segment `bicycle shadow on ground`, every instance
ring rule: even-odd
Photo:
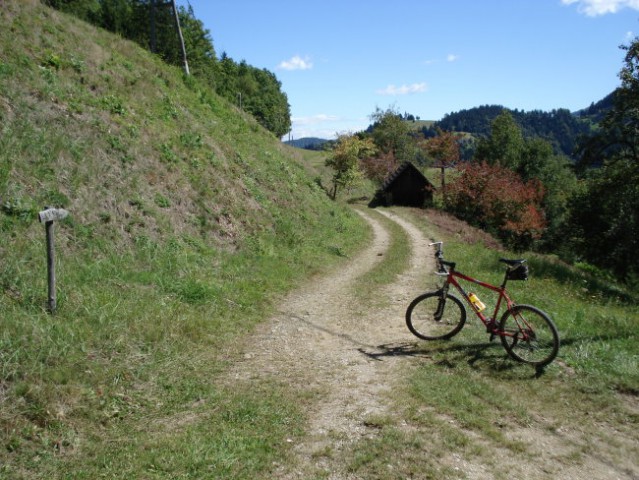
[[[478,371],[483,371],[490,374],[495,373],[502,376],[506,373],[510,373],[516,377],[521,379],[521,373],[530,378],[539,378],[546,373],[545,368],[538,368],[518,362],[507,355],[499,342],[451,343],[455,340],[442,340],[433,342],[394,344],[381,345],[377,347],[377,351],[366,351],[362,349],[357,349],[362,353],[377,360],[381,360],[385,357],[400,356],[418,357],[430,360],[430,364],[442,369],[454,371],[468,368]]]
[[[391,343],[378,345],[369,349],[359,348],[357,350],[364,355],[369,358],[376,361],[382,361],[386,358],[401,357],[414,357],[431,358],[432,356],[428,349],[413,342],[404,342],[402,343]]]
[[[292,318],[303,323],[312,328],[336,337],[355,346],[357,351],[368,358],[378,362],[393,358],[408,357],[421,358],[425,360],[430,360],[433,365],[443,368],[450,369],[462,368],[466,365],[473,369],[499,373],[503,376],[504,372],[518,372],[523,368],[531,371],[534,378],[538,378],[544,374],[546,370],[523,365],[507,356],[498,341],[489,342],[451,343],[456,340],[445,340],[429,342],[402,342],[373,345],[355,338],[351,335],[329,329],[310,320],[297,315],[288,315]]]

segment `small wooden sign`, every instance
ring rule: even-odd
[[[68,216],[69,212],[67,210],[60,208],[45,207],[45,210],[39,212],[38,217],[40,222],[45,224],[47,255],[48,285],[48,305],[50,313],[55,313],[57,307],[56,290],[56,282],[54,254],[54,237],[53,233],[54,227],[54,221],[58,221],[63,219]]]
[[[48,208],[39,212],[38,216],[41,223],[44,223],[52,221],[58,221],[63,219],[67,217],[69,213],[67,210],[60,208]]]

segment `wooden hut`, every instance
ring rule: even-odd
[[[432,202],[434,187],[430,181],[410,162],[405,162],[387,177],[378,193],[378,200],[383,204],[388,206],[393,205],[421,207]]]

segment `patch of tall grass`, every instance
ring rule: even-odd
[[[37,237],[7,263],[2,282],[5,292],[0,303],[3,321],[0,337],[0,381],[3,405],[0,422],[4,447],[0,472],[10,476],[30,467],[28,459],[38,455],[47,467],[34,466],[29,478],[64,478],[64,471],[85,472],[87,477],[113,473],[117,479],[139,472],[186,472],[211,471],[251,476],[265,468],[287,448],[286,436],[295,436],[301,422],[295,406],[287,407],[273,399],[287,395],[281,386],[254,386],[263,393],[218,391],[214,379],[224,368],[235,343],[268,315],[276,298],[296,283],[342,259],[335,251],[351,254],[365,230],[358,215],[336,208],[325,215],[318,212],[311,229],[300,226],[293,242],[287,229],[280,235],[255,237],[242,251],[232,253],[208,248],[198,243],[176,239],[167,245],[150,244],[130,252],[80,251],[58,257],[58,311],[54,317],[45,312],[46,276],[43,247]],[[160,435],[145,430],[147,421],[171,423],[180,413],[195,418],[184,427],[178,423]],[[146,452],[133,462],[131,453],[140,449]],[[258,239],[261,255],[253,250]],[[246,423],[253,414],[256,424]]]

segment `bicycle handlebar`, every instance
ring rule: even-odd
[[[448,270],[444,267],[448,267],[454,270],[457,263],[453,262],[445,261],[443,255],[443,244],[442,240],[437,242],[429,243],[429,246],[437,246],[437,250],[435,254],[438,264],[438,268],[439,274],[444,274],[444,273],[448,274]]]
[[[429,243],[429,246],[437,246],[437,253],[441,253],[442,251],[443,241],[439,241],[437,242]]]

